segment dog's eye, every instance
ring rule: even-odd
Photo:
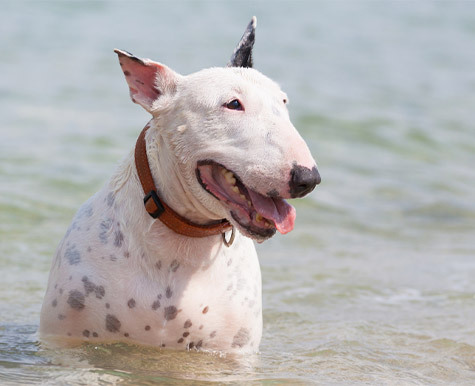
[[[287,99],[284,98],[283,101],[284,104],[287,104]]]
[[[230,102],[226,104],[226,106],[228,109],[235,110],[243,110],[243,107],[238,99],[235,99]]]

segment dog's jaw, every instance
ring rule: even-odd
[[[196,170],[196,176],[203,189],[217,199],[230,215],[230,219],[240,230],[245,235],[257,241],[261,242],[273,236],[278,231],[283,234],[290,232],[293,228],[295,217],[295,209],[284,200],[282,198],[265,196],[253,190],[244,184],[241,178],[221,164],[208,160],[199,161]]]

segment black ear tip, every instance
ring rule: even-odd
[[[114,49],[114,51],[119,57],[124,56],[128,58],[141,64],[145,64],[143,60],[137,57],[131,53],[127,51],[118,49]]]
[[[255,36],[255,32],[257,25],[257,20],[256,16],[253,16],[246,29],[243,36],[248,35],[250,39],[254,40]]]
[[[119,55],[131,57],[134,56],[134,55],[127,51],[118,49],[114,49],[114,52]]]
[[[252,55],[252,51],[255,39],[255,31],[257,24],[257,19],[254,15],[251,20],[247,26],[245,31],[234,51],[229,63],[228,62],[228,67],[244,67],[249,68],[253,66]]]

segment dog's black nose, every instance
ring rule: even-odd
[[[311,192],[315,187],[315,186],[321,182],[321,178],[319,172],[315,166],[311,169],[301,166],[295,164],[291,170],[290,175],[289,188],[290,186],[290,194],[292,198],[297,198],[302,197]]]

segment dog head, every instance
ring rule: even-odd
[[[259,241],[269,238],[277,232],[286,233],[293,229],[296,210],[284,199],[302,197],[311,192],[320,181],[320,176],[308,147],[290,121],[287,108],[288,98],[276,83],[252,67],[252,48],[254,41],[256,21],[254,17],[232,55],[228,67],[207,69],[185,76],[179,74],[162,64],[146,59],[140,59],[125,51],[115,50],[128,84],[132,101],[139,104],[153,115],[159,135],[165,140],[190,194],[218,218],[226,218],[244,234]]]

